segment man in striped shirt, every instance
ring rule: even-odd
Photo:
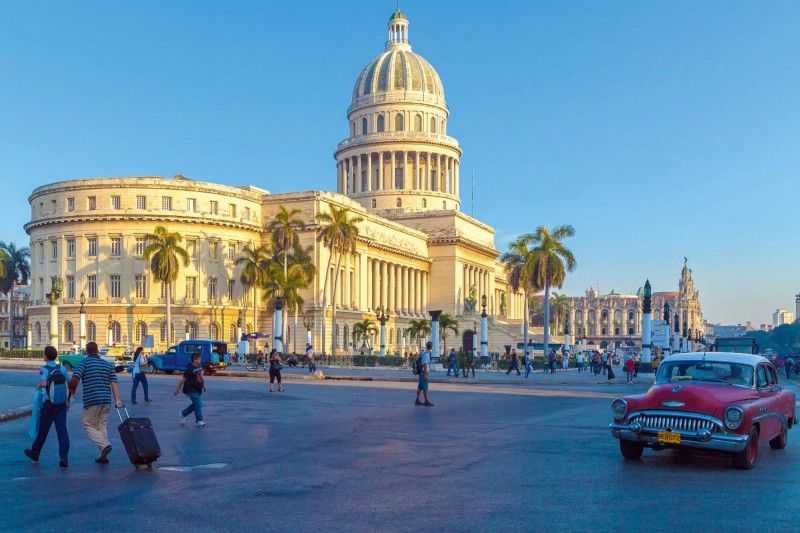
[[[79,381],[83,381],[83,407],[82,420],[83,426],[88,436],[98,447],[100,455],[94,460],[98,463],[105,464],[109,462],[108,458],[111,448],[107,433],[107,419],[112,403],[118,408],[123,407],[120,399],[114,365],[100,358],[97,344],[93,341],[86,344],[87,356],[74,369],[70,385],[71,392],[75,394]]]

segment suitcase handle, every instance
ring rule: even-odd
[[[115,409],[117,413],[121,423],[123,422],[120,411],[119,409]],[[130,417],[129,412],[128,414],[127,408],[123,406],[123,410],[125,411],[126,415],[126,419],[129,419]]]

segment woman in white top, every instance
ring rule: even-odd
[[[131,404],[137,404],[136,397],[136,393],[139,383],[142,382],[144,393],[146,403],[150,403],[147,378],[145,373],[146,365],[143,354],[143,347],[138,347],[135,352],[132,369],[133,381],[131,396]]]

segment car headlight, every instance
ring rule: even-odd
[[[742,409],[737,406],[731,406],[726,409],[724,413],[724,418],[725,424],[728,429],[736,429],[740,427],[744,418],[744,414]]]
[[[611,407],[613,416],[617,420],[623,420],[627,412],[627,402],[622,399],[617,399],[612,402]]]

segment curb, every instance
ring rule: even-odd
[[[21,407],[0,411],[0,423],[6,422],[26,417],[31,415],[32,411],[32,404]]]

